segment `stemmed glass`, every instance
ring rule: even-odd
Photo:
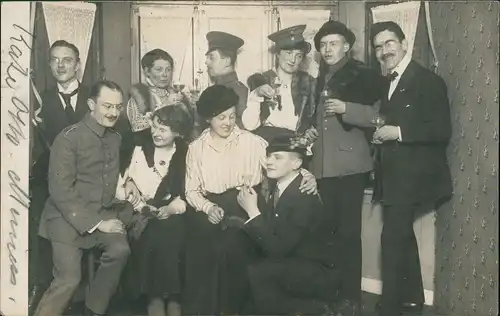
[[[278,110],[281,110],[282,108],[280,90],[280,86],[281,88],[282,83],[281,79],[279,77],[275,77],[273,81],[271,87],[275,90],[275,94],[273,98],[272,99],[273,103],[277,104],[278,106]]]
[[[372,118],[371,123],[377,130],[386,124],[386,119],[384,115],[380,114],[377,114]]]
[[[176,93],[181,93],[181,91],[185,88],[185,84],[183,84],[179,81],[175,81],[173,84],[173,87]]]

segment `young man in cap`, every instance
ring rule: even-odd
[[[340,296],[343,301],[339,310],[339,315],[360,315],[362,254],[361,243],[361,217],[364,192],[370,172],[373,167],[369,141],[366,135],[367,129],[371,127],[371,121],[378,111],[373,105],[380,99],[381,87],[378,83],[382,81],[378,74],[366,67],[360,62],[349,57],[348,54],[355,41],[355,34],[339,21],[327,21],[314,37],[315,48],[320,52],[322,59],[316,89],[316,94],[318,102],[316,112],[316,127],[320,135],[312,149],[313,153],[311,170],[318,180],[319,190],[326,208],[330,212],[332,225],[336,227],[338,236],[342,242],[343,248],[340,253],[342,274],[341,281]]]
[[[291,131],[301,133],[311,127],[311,121],[315,108],[314,94],[315,90],[315,79],[307,73],[299,70],[301,64],[305,56],[311,49],[311,45],[305,41],[303,35],[306,25],[297,25],[275,32],[267,37],[275,43],[274,49],[277,61],[277,69],[255,74],[248,79],[250,93],[246,109],[243,113],[243,123],[245,127],[268,141],[273,137],[283,132]],[[311,138],[310,143],[315,141]]]
[[[238,77],[235,71],[235,65],[237,58],[238,50],[243,46],[244,42],[241,38],[228,33],[217,31],[208,32],[206,36],[209,48],[206,54],[206,64],[208,73],[215,84],[225,86],[232,89],[236,93],[239,98],[236,108],[236,122],[239,127],[244,128],[241,120],[242,114],[245,109],[248,95],[248,89],[243,83],[238,80]]]
[[[383,91],[383,101],[379,112],[386,117],[386,125],[379,128],[373,135],[373,141],[380,146],[377,167],[374,199],[382,202],[384,209],[382,237],[382,276],[383,286],[380,315],[387,316],[397,316],[404,310],[420,311],[424,302],[424,295],[418,249],[413,227],[414,220],[421,211],[437,210],[442,202],[452,195],[452,183],[446,152],[452,129],[451,124],[449,103],[446,85],[442,78],[412,60],[408,52],[408,43],[400,26],[393,22],[382,22],[372,25],[370,37],[377,59],[390,72]]]
[[[207,121],[210,127],[203,131],[200,136],[189,145],[186,161],[186,201],[195,209],[186,213],[192,235],[188,235],[186,255],[186,277],[184,312],[188,314],[214,315],[220,313],[240,313],[247,296],[247,280],[246,271],[248,264],[256,258],[254,246],[245,234],[240,231],[239,227],[233,227],[233,223],[243,223],[248,219],[248,215],[237,203],[238,190],[243,186],[259,187],[264,177],[263,170],[265,163],[267,141],[248,131],[240,129],[235,123],[238,97],[232,89],[221,85],[214,85],[204,90],[197,104],[198,113]],[[309,193],[316,193],[316,181],[309,172],[301,170],[304,175],[299,188]]]
[[[248,270],[253,302],[259,315],[277,315],[303,313],[315,315],[331,314],[330,304],[336,299],[340,272],[337,266],[336,238],[327,219],[327,212],[323,207],[319,195],[308,195],[298,190],[302,179],[300,169],[306,154],[306,147],[300,145],[288,136],[277,136],[270,143],[266,150],[267,154],[266,168],[268,177],[277,181],[266,208],[259,207],[255,190],[250,187],[245,187],[240,190],[237,201],[250,217],[242,228],[264,254],[265,258],[251,265]]]

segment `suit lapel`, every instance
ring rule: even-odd
[[[77,98],[77,102],[75,111],[78,121],[82,119],[89,110],[87,103],[88,95],[89,95],[89,91],[87,87],[80,84]]]
[[[280,209],[286,208],[284,207],[289,203],[293,203],[294,199],[294,197],[300,194],[299,188],[302,180],[302,176],[300,173],[288,186],[280,196],[275,209],[275,213],[279,215]]]
[[[397,85],[389,101],[389,104],[399,104],[399,102],[397,102],[398,98],[407,91],[411,89],[417,67],[414,61],[411,61],[402,75],[400,80]],[[386,96],[387,98],[387,93]]]

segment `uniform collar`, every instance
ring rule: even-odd
[[[231,82],[238,81],[238,79],[237,75],[235,71],[233,71],[221,76],[219,76],[214,78],[214,83],[218,85],[223,85]]]
[[[107,128],[99,124],[96,119],[92,116],[90,112],[88,113],[87,113],[83,120],[85,124],[86,125],[95,133],[100,137],[103,137],[105,132]]]

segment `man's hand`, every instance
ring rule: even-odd
[[[346,111],[346,104],[345,102],[338,99],[328,99],[324,104],[325,114],[327,115],[344,114]]]
[[[157,217],[159,219],[165,219],[172,215],[181,214],[185,213],[186,209],[186,202],[183,201],[180,197],[176,197],[171,203],[166,206],[164,206],[159,209],[159,213]]]
[[[302,181],[300,185],[299,190],[303,193],[316,195],[318,193],[317,188],[317,183],[315,178],[314,175],[307,170],[303,168],[302,167],[301,172],[301,173],[303,177]]]
[[[131,180],[127,180],[125,183],[124,189],[125,191],[125,195],[127,199],[134,207],[138,204],[141,199],[141,194],[134,182]]]
[[[252,187],[243,187],[240,191],[237,197],[237,200],[240,206],[246,211],[250,218],[256,216],[261,213],[258,209],[257,198],[258,197],[256,192],[255,191]]]
[[[386,141],[397,140],[399,137],[399,127],[397,126],[386,125],[381,127],[376,130],[373,136],[373,143],[376,144],[381,144]]]
[[[211,224],[217,224],[223,219],[224,215],[224,210],[218,206],[216,205],[215,205],[211,207],[208,212],[208,218]]]
[[[257,88],[255,90],[257,96],[262,97],[270,98],[274,97],[275,93],[275,91],[270,85],[266,84],[261,86],[260,86]]]
[[[120,220],[116,219],[108,219],[110,220],[105,220],[100,223],[97,228],[100,231],[106,233],[113,233],[126,234],[126,232],[123,224]]]

